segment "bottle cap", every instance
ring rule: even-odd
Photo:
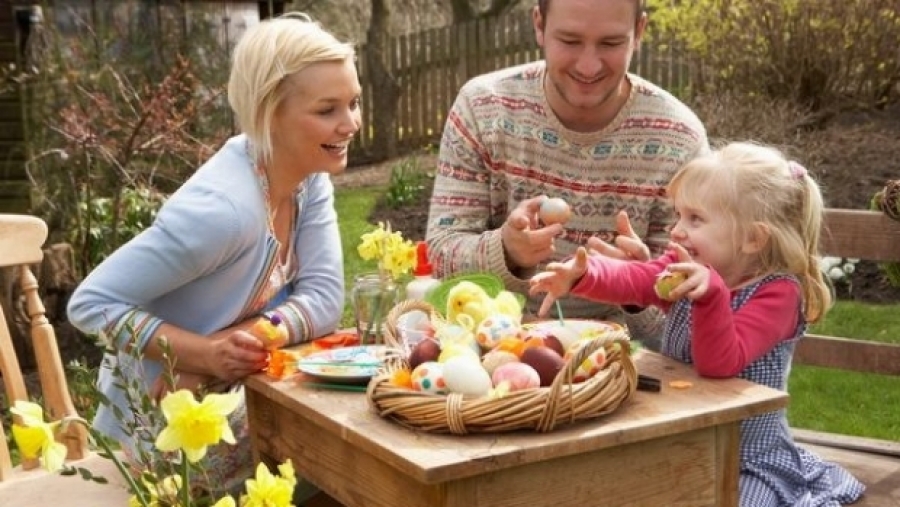
[[[433,269],[428,257],[427,243],[424,241],[419,241],[417,244],[417,259],[416,266],[413,272],[414,276],[429,276],[433,273]]]

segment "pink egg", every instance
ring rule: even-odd
[[[492,376],[492,381],[494,386],[498,386],[502,383],[507,382],[510,391],[515,391],[525,389],[540,387],[540,377],[537,371],[532,367],[524,363],[518,362],[509,362],[501,365],[496,368]]]

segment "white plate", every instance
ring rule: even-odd
[[[384,345],[364,345],[360,346],[335,348],[311,354],[302,358],[298,362],[298,369],[304,373],[329,382],[348,383],[365,383],[373,376],[384,361],[388,353],[388,347]]]

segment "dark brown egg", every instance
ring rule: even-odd
[[[540,385],[544,387],[549,386],[565,364],[564,359],[551,348],[543,346],[525,348],[520,358],[521,362],[529,365],[537,371],[541,381]]]
[[[441,352],[441,348],[439,342],[432,338],[425,338],[414,346],[408,359],[409,365],[411,370],[416,368],[419,365],[425,362],[432,361],[436,361]]]

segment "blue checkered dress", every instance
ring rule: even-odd
[[[799,447],[794,443],[789,430],[785,410],[780,410],[745,420],[741,425],[740,472],[739,492],[741,507],[835,507],[857,501],[866,487],[838,465],[824,461],[817,456]],[[782,342],[772,350],[748,366],[738,377],[780,390],[785,390],[795,345],[806,330],[801,308],[801,319],[793,338]],[[673,305],[668,315],[662,352],[668,356],[686,363],[692,363],[691,348],[691,326],[690,301],[683,299]],[[771,275],[736,292],[731,302],[732,311],[736,310],[750,300],[759,287],[778,279],[794,279],[784,275]]]

